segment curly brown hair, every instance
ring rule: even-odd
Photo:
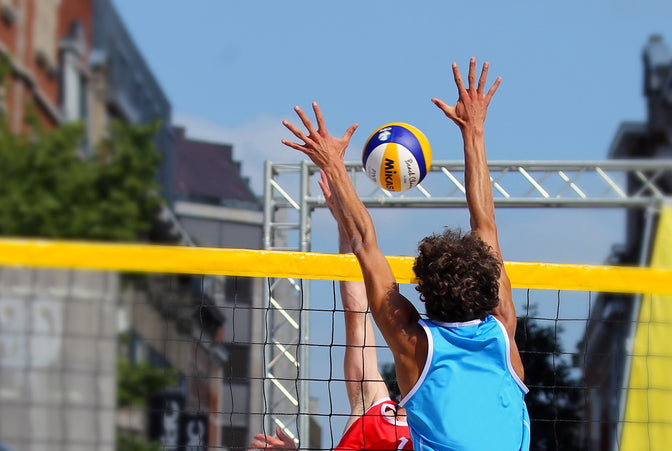
[[[420,294],[420,300],[425,303],[426,313],[429,319],[445,322],[463,322],[475,319],[484,319],[499,304],[499,279],[501,272],[501,263],[493,253],[491,247],[474,235],[447,228],[442,234],[434,234],[423,239],[418,246],[419,253],[415,261],[413,269],[418,281],[416,289]]]

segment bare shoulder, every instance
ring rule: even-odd
[[[424,336],[424,331],[422,327],[419,323],[420,315],[414,305],[402,294],[398,290],[396,283],[387,290],[385,296],[386,300],[382,303],[383,307],[378,312],[374,312],[374,318],[390,347],[399,348],[400,353],[405,350],[411,352],[414,350],[417,338]]]
[[[397,350],[393,352],[397,376],[397,381],[403,395],[407,394],[413,387],[420,377],[425,366],[428,354],[428,342],[427,333],[419,322],[419,317],[412,323],[407,323],[406,326],[399,330]]]

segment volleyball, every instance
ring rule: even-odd
[[[428,140],[420,130],[413,126],[405,123],[396,122],[382,125],[369,137],[364,147],[362,156],[363,168],[368,177],[378,186],[389,191],[399,192],[408,190],[416,186],[423,180],[430,168],[431,162],[431,150]]]

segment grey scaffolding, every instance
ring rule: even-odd
[[[671,199],[661,185],[670,183],[672,176],[672,160],[609,160],[605,161],[490,161],[489,166],[496,208],[604,208],[643,209],[646,213],[644,243],[649,243],[652,225],[661,205]],[[302,346],[309,338],[308,311],[310,304],[309,284],[298,280],[268,279],[265,288],[264,406],[265,426],[270,432],[278,425],[300,442],[309,443],[308,346]],[[317,183],[319,169],[308,160],[298,163],[280,163],[266,162],[264,194],[264,250],[311,251],[311,212],[327,206]],[[426,179],[417,187],[404,193],[391,193],[376,187],[362,171],[361,163],[346,162],[353,183],[366,208],[467,208],[464,193],[464,161],[434,161]]]

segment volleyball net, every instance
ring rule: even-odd
[[[359,268],[353,256],[313,253],[0,239],[0,441],[18,450],[47,449],[246,449],[253,434],[282,428],[303,449],[332,449],[338,443],[350,412],[343,377],[344,332],[342,307],[338,297],[338,280],[362,280]],[[650,449],[672,440],[672,383],[668,381],[672,368],[672,255],[671,233],[658,232],[650,268],[506,262],[519,317],[517,340],[526,370],[534,449]],[[413,291],[412,257],[388,258],[402,290]],[[378,350],[382,373],[393,380],[391,356],[380,340]],[[659,230],[672,230],[672,220],[669,214],[661,216]]]

